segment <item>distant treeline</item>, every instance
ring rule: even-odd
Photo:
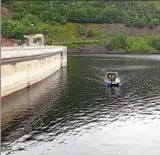
[[[43,22],[48,24],[53,25],[58,22],[64,24],[68,22],[92,23],[123,23],[127,26],[134,27],[148,27],[152,28],[160,24],[160,2],[156,1],[97,1],[39,1],[17,1],[9,0],[11,1],[2,0],[2,6],[6,7],[12,12],[10,17],[2,18],[2,35],[7,37],[20,38],[24,34],[34,33],[33,32],[40,31],[43,29],[43,25],[39,30],[34,29],[39,22]],[[33,27],[30,25],[34,25]]]

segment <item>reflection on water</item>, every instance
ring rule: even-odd
[[[111,96],[120,94],[120,88],[114,87],[110,88],[106,88],[106,96],[111,97]]]
[[[77,154],[96,155],[102,154],[107,155],[122,155],[126,154],[131,155],[159,155],[160,153],[160,92],[160,74],[159,70],[160,66],[160,56],[142,57],[143,56],[101,55],[93,55],[91,56],[84,55],[80,56],[69,56],[68,69],[64,69],[58,72],[47,79],[35,85],[28,89],[25,89],[3,99],[2,100],[2,154],[27,155],[35,154],[40,155],[44,154],[49,155],[57,154],[62,155],[73,155]],[[104,87],[103,79],[105,71],[117,71],[121,79],[121,87],[108,89]]]
[[[2,120],[2,142],[5,141],[13,141],[18,138],[24,135],[25,132],[29,132],[26,130],[32,130],[34,125],[39,118],[39,113],[38,109],[44,109],[41,112],[42,115],[45,115],[46,109],[51,108],[50,105],[54,102],[61,96],[63,96],[62,91],[64,88],[67,76],[67,74],[66,69],[62,69],[64,70],[59,71],[54,74],[54,76],[49,77],[45,80],[39,83],[28,88],[22,90],[13,94],[8,97],[2,99]],[[17,126],[23,127],[17,130]],[[13,133],[13,136],[10,136],[10,133]],[[3,147],[3,142],[2,145]]]

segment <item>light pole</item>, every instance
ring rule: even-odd
[[[31,30],[31,34],[33,34],[33,30],[34,24],[31,24],[31,28],[32,26]]]
[[[21,33],[21,37],[22,41],[21,44],[23,48],[24,40],[24,34],[22,30]]]
[[[45,46],[47,43],[46,38],[49,34],[49,30],[46,29],[43,33],[44,35],[45,40],[44,41]]]

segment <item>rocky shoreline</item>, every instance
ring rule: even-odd
[[[78,47],[74,48],[70,48],[69,46],[68,50],[69,48],[68,52],[70,53],[85,54],[144,54],[142,55],[147,54],[160,54],[160,51],[159,51],[152,53],[143,53],[145,52],[141,53],[133,52],[120,51],[114,50],[116,51],[109,51],[105,45],[85,45]]]

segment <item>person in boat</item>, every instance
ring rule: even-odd
[[[107,77],[112,84],[115,84],[116,80],[116,74],[112,73],[109,73]]]

